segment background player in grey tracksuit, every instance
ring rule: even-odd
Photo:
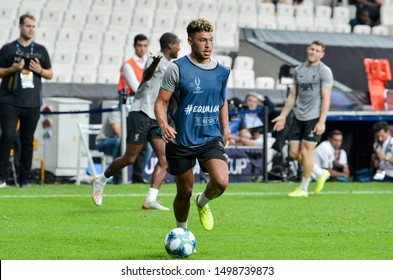
[[[325,181],[329,178],[330,174],[327,170],[323,170],[314,164],[312,155],[315,147],[325,130],[325,124],[327,115],[330,105],[330,98],[333,82],[332,70],[321,61],[325,53],[325,47],[323,43],[319,41],[313,41],[307,48],[307,60],[295,69],[294,84],[282,111],[280,115],[272,121],[274,124],[274,130],[279,131],[284,128],[287,116],[293,108],[295,116],[290,135],[290,156],[304,166],[304,174],[299,188],[289,194],[292,197],[304,197],[308,196],[308,187],[312,173],[314,173],[316,180],[316,184],[315,193],[318,194],[324,186]]]

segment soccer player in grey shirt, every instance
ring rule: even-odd
[[[167,173],[167,166],[165,154],[165,143],[156,132],[159,126],[154,114],[154,106],[159,90],[163,76],[165,71],[171,63],[170,61],[178,57],[178,53],[180,49],[180,40],[174,33],[164,33],[160,38],[161,52],[148,58],[143,73],[141,82],[137,90],[127,118],[127,143],[125,153],[121,156],[114,159],[106,170],[92,181],[92,185],[93,189],[92,194],[93,201],[97,206],[101,206],[103,202],[103,194],[105,186],[109,178],[128,165],[134,164],[137,157],[146,143],[150,143],[158,159],[154,169],[148,194],[142,206],[143,209],[169,210],[169,208],[162,206],[156,198]]]
[[[304,168],[304,174],[300,186],[288,195],[291,197],[308,197],[308,188],[311,178],[311,173],[316,180],[316,187],[314,191],[316,195],[322,190],[326,181],[330,177],[330,173],[314,164],[313,159],[313,151],[325,130],[325,124],[327,115],[330,105],[330,98],[333,82],[332,70],[321,61],[325,53],[325,47],[323,43],[319,41],[313,41],[307,48],[307,61],[296,67],[294,77],[294,84],[285,103],[284,107],[280,115],[271,121],[274,123],[274,130],[279,131],[284,128],[288,114],[294,109],[294,120],[291,128],[290,137],[290,154],[291,158],[297,160]]]

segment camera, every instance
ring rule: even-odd
[[[279,80],[281,84],[281,78],[293,78],[295,73],[295,68],[298,66],[296,65],[282,64],[279,70]]]
[[[233,98],[228,100],[229,119],[229,121],[234,121],[236,120],[238,115],[238,111],[243,110],[243,106],[242,101],[238,98],[237,97],[233,97]]]
[[[23,59],[25,59],[25,65],[29,65],[31,59],[35,59],[36,58],[41,59],[41,54],[37,53],[29,54],[31,53],[24,53],[23,51],[19,50],[18,50],[15,55],[15,62],[19,63]]]

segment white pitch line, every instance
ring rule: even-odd
[[[39,198],[84,198],[89,197],[92,195],[82,194],[54,194],[52,195],[0,195],[0,199],[6,199]],[[391,191],[388,190],[384,191],[351,191],[328,191],[318,194],[321,195],[346,195],[350,194],[357,195],[362,195],[385,194],[393,194],[393,190]],[[288,192],[228,192],[223,195],[228,196],[278,196],[283,195],[287,196]],[[145,193],[141,194],[105,194],[104,197],[143,197],[147,195]],[[175,196],[175,193],[161,193],[160,196],[168,197]],[[314,193],[309,193],[312,195]]]

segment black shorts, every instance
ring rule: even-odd
[[[222,139],[215,139],[205,144],[197,147],[186,147],[180,146],[170,142],[166,146],[166,157],[168,164],[168,173],[175,176],[180,175],[184,173],[188,170],[194,167],[197,159],[203,172],[207,172],[207,170],[203,167],[201,163],[211,159],[220,159],[224,161],[228,164],[228,155],[226,154]]]
[[[132,144],[144,144],[153,139],[159,139],[160,137],[156,132],[159,127],[158,123],[155,119],[151,119],[151,118],[141,111],[133,111],[128,114],[127,120],[127,137],[126,142]]]
[[[290,135],[290,141],[297,141],[299,142],[303,140],[309,142],[311,142],[318,143],[321,138],[321,135],[316,135],[313,131],[319,119],[319,118],[306,121],[301,121],[299,120],[295,117],[292,124]]]

